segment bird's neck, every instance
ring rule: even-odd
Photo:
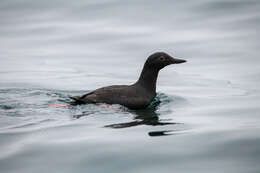
[[[139,85],[140,85],[149,91],[154,92],[152,93],[156,93],[156,84],[159,71],[159,70],[148,68],[150,67],[144,66],[140,76],[137,82],[135,83]]]

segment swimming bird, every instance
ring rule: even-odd
[[[159,71],[166,66],[173,64],[177,64],[186,62],[186,60],[178,59],[172,57],[166,53],[162,52],[156,52],[148,57],[143,67],[142,71],[138,80],[134,84],[130,85],[114,85],[100,88],[88,93],[81,96],[71,96],[70,98],[81,104],[88,103],[98,103],[115,104],[119,104],[127,107],[131,109],[142,109],[147,107],[151,102],[156,95],[156,83]]]

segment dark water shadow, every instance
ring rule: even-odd
[[[155,110],[145,109],[144,110],[130,111],[131,113],[135,114],[134,121],[126,122],[127,123],[122,123],[112,124],[104,126],[104,127],[117,128],[125,128],[137,126],[142,125],[158,126],[162,126],[167,125],[177,124],[178,123],[168,122],[161,122],[159,118],[159,112],[158,114]]]
[[[178,125],[182,123],[168,122],[164,122],[160,121],[159,116],[159,114],[155,112],[157,111],[150,110],[144,109],[146,110],[135,111],[132,113],[136,114],[133,121],[122,123],[112,124],[104,126],[104,127],[109,128],[118,129],[134,127],[142,125],[155,126],[161,126],[174,125]],[[179,134],[175,132],[178,132],[182,130],[176,130],[176,129],[174,130],[155,131],[152,131],[148,132],[148,135],[152,137],[165,136]]]
[[[166,126],[170,125],[172,129],[172,125],[179,125],[183,123],[171,122],[167,122],[160,120],[159,115],[160,117],[160,113],[158,111],[159,108],[161,103],[162,103],[160,95],[159,96],[155,98],[149,106],[148,108],[140,110],[129,110],[129,112],[135,115],[133,119],[133,121],[128,122],[120,123],[105,125],[104,127],[108,128],[119,129],[125,128],[134,127],[142,125],[153,126]],[[164,136],[180,134],[179,132],[182,131],[177,129],[172,130],[154,131],[148,132],[148,135],[152,137],[159,136]],[[165,102],[165,100],[162,101]]]

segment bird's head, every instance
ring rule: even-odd
[[[145,63],[145,66],[149,68],[156,69],[154,70],[159,70],[163,68],[168,65],[175,64],[183,63],[187,61],[186,60],[180,59],[179,59],[172,57],[169,55],[163,52],[157,52],[153,54],[148,57]]]

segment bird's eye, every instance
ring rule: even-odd
[[[165,59],[165,57],[161,56],[159,59],[162,61],[166,60]]]

